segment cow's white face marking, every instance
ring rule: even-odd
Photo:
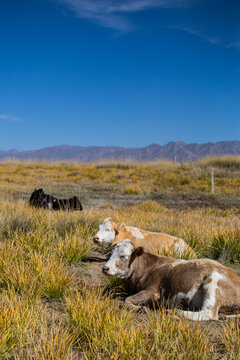
[[[134,238],[135,237],[137,239],[143,239],[144,237],[140,230],[138,228],[132,227],[126,227],[127,231],[131,232]]]
[[[109,260],[105,265],[103,269],[106,275],[111,276],[117,277],[122,279],[127,278],[131,275],[131,271],[128,265],[129,265],[129,261],[132,254],[134,250],[134,247],[129,239],[125,239],[116,245],[113,250],[111,256]],[[108,270],[105,271],[104,268]]]
[[[111,218],[106,218],[99,226],[97,234],[93,237],[96,238],[98,238],[96,242],[102,244],[110,244],[114,241],[115,237],[115,232],[113,227],[111,224]]]

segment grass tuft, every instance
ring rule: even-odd
[[[239,359],[240,349],[240,319],[235,318],[237,319],[229,320],[223,327],[223,331],[219,331],[218,334],[221,342],[223,346],[224,352],[228,359],[232,360]]]
[[[237,230],[233,231],[225,231],[221,232],[214,236],[210,247],[211,255],[214,259],[218,259],[222,261],[235,263],[240,262],[240,230]]]
[[[88,240],[84,240],[77,234],[73,234],[71,233],[66,235],[65,239],[61,240],[59,243],[59,257],[67,264],[81,264],[84,257],[85,257],[91,253],[93,246],[93,245],[92,241]]]
[[[124,194],[129,195],[137,195],[141,194],[141,189],[139,187],[133,186],[126,186],[124,192]]]

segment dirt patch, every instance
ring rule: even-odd
[[[167,208],[174,209],[182,210],[186,209],[207,208],[214,208],[224,210],[234,208],[240,209],[240,195],[239,198],[225,197],[221,197],[209,194],[203,193],[194,193],[190,192],[188,193],[160,193],[152,194],[151,199],[156,201]]]
[[[184,210],[185,209],[210,208],[210,207],[223,210],[234,208],[240,209],[240,193],[239,197],[221,196],[198,192],[157,192],[146,194],[142,193],[137,195],[131,194],[132,195],[125,194],[119,186],[112,184],[92,184],[94,183],[79,184],[72,183],[64,184],[60,183],[50,184],[43,186],[45,192],[61,198],[68,198],[77,195],[83,204],[84,209],[109,207],[116,208],[123,206],[129,206],[141,203],[145,201],[153,200],[167,208],[172,209]],[[24,189],[22,189],[13,194],[13,200],[21,200],[28,201],[31,194]]]
[[[69,273],[73,275],[74,279],[78,279],[76,281],[80,283],[85,282],[90,285],[95,287],[106,287],[107,285],[107,278],[102,272],[102,267],[104,263],[105,262],[100,262],[94,261],[96,262],[84,262],[82,266],[76,265],[72,265],[68,267],[68,269]]]

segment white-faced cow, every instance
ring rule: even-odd
[[[117,224],[110,218],[106,218],[100,225],[97,233],[93,239],[95,243],[102,244],[109,244],[112,248],[124,239],[128,238],[132,241],[135,247],[142,246],[147,252],[158,254],[162,254],[164,251],[173,253],[180,256],[185,255],[189,255],[193,258],[197,258],[195,252],[187,245],[183,239],[172,236],[164,233],[152,232],[140,229],[135,227],[127,226],[123,223]]]
[[[142,247],[135,248],[131,240],[125,239],[114,247],[109,261],[104,265],[102,270],[106,275],[124,279],[127,279],[131,290],[134,295],[127,297],[125,301],[129,306],[138,308],[141,305],[145,305],[151,302],[156,302],[161,306],[177,307],[176,314],[181,317],[185,317],[191,320],[217,320],[219,311],[230,313],[240,310],[240,279],[234,271],[213,260],[207,259],[181,260],[163,256],[159,257],[144,251]]]

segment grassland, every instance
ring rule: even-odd
[[[87,257],[103,253],[108,250],[94,247],[92,237],[96,232],[98,225],[105,217],[112,216],[115,220],[153,231],[162,231],[184,238],[196,251],[199,257],[214,258],[232,267],[240,274],[240,157],[207,158],[198,163],[180,164],[164,162],[150,164],[116,163],[112,162],[95,164],[59,163],[0,163],[0,335],[0,358],[21,360],[106,359],[240,359],[240,322],[236,320],[201,323],[193,323],[186,320],[175,320],[173,311],[165,312],[160,309],[150,310],[147,315],[131,312],[123,307],[121,300],[124,296],[124,286],[115,281],[109,282],[101,273],[101,263],[89,263],[85,261]],[[84,212],[56,212],[30,208],[26,203],[34,187],[43,187],[44,191],[62,197],[77,195],[82,200]],[[213,166],[215,175],[215,195],[210,194],[210,170]]]

